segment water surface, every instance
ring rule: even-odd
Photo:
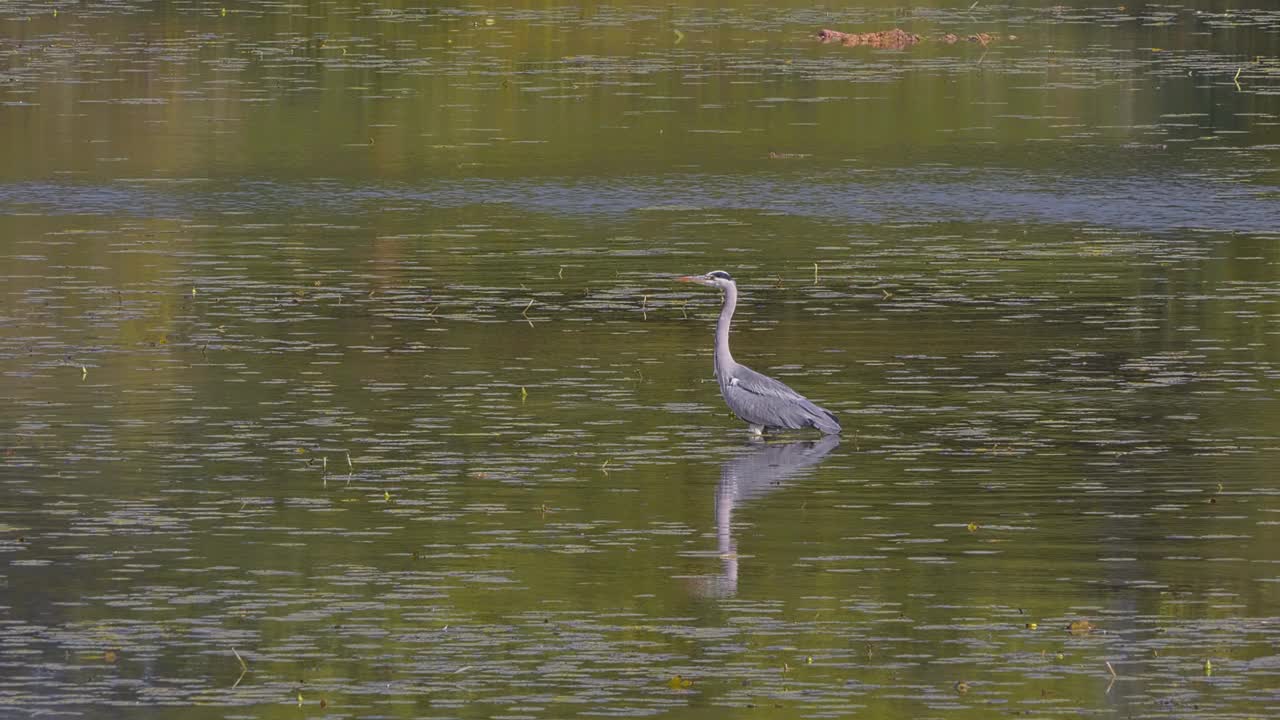
[[[1274,470],[1280,445],[1280,164],[1280,15],[1257,2],[1112,7],[947,3],[819,9],[807,4],[429,6],[404,3],[9,3],[0,8],[0,383],[0,708],[14,716],[331,717],[1268,717],[1280,703],[1280,494]],[[743,295],[733,338],[736,358],[787,382],[842,417],[840,439],[798,435],[752,443],[718,398],[709,355],[718,297],[671,280],[715,268],[734,273]],[[905,51],[820,45],[817,29],[869,32],[898,26],[923,38]]]

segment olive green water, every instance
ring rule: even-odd
[[[0,716],[180,718],[660,716],[674,718],[1274,718],[1280,707],[1280,16],[1260,1],[1114,7],[953,2],[842,8],[800,4],[527,4],[142,2],[0,4]],[[754,444],[718,398],[709,353],[719,298],[674,276],[728,269],[744,293],[733,338],[736,359],[782,379],[840,415],[847,431],[837,440],[802,434]],[[923,37],[901,52],[815,43],[818,28],[858,32],[901,26]]]

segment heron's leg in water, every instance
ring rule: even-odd
[[[754,436],[762,436],[764,433],[764,426],[755,424],[749,424],[749,429],[750,433]]]

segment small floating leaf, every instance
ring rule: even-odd
[[[673,689],[686,689],[692,686],[693,682],[692,680],[684,678],[678,674],[675,674],[668,682],[669,687]]]

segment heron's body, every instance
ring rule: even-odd
[[[832,413],[818,406],[782,382],[762,374],[734,361],[729,348],[729,330],[737,302],[737,287],[730,276],[722,271],[714,271],[706,275],[686,278],[686,280],[720,288],[724,294],[722,308],[716,329],[714,358],[715,374],[724,400],[735,415],[748,424],[753,432],[760,433],[766,428],[795,430],[815,428],[826,434],[838,434],[842,430],[839,421]]]

